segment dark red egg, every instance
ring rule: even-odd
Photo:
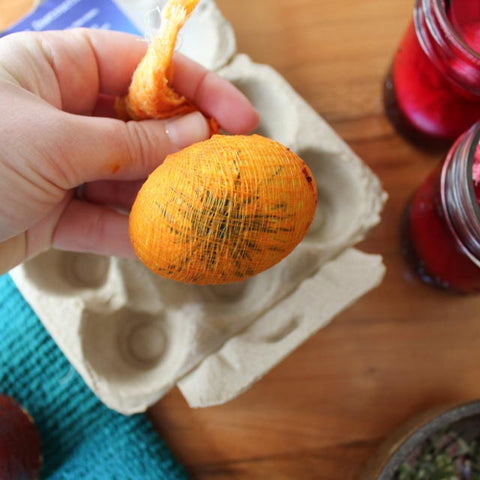
[[[0,480],[27,480],[38,479],[42,463],[41,444],[39,433],[31,416],[14,399],[7,395],[0,394]]]

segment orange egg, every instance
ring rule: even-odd
[[[177,281],[199,284],[222,284],[244,280],[271,267],[287,256],[304,237],[312,221],[316,209],[317,193],[312,173],[300,157],[279,143],[259,135],[241,136],[215,135],[208,140],[197,143],[169,156],[149,177],[138,193],[130,215],[130,238],[138,258],[155,273]]]

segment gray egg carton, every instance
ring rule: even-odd
[[[325,325],[338,313],[380,282],[385,272],[381,256],[364,254],[353,248],[380,219],[380,213],[386,197],[376,176],[273,68],[253,62],[247,55],[237,53],[232,28],[219,12],[213,0],[203,0],[182,32],[181,50],[229,80],[245,93],[260,112],[261,122],[257,132],[280,142],[299,154],[308,164],[316,179],[319,195],[318,208],[311,229],[298,247],[278,265],[244,282],[221,286],[193,286],[174,282],[155,275],[137,261],[53,250],[42,254],[11,271],[12,278],[71,363],[98,397],[109,407],[126,414],[144,411],[177,384],[191,407],[210,406],[230,400],[249,387],[311,335]],[[151,8],[151,2],[133,2],[122,0],[119,4],[136,22],[140,21],[139,10]]]

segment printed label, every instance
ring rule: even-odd
[[[61,30],[72,28],[81,27],[122,31],[127,33],[140,34],[138,29],[113,1],[109,0],[48,0],[40,5],[37,9],[14,25],[0,34],[2,36],[15,32],[22,31]]]

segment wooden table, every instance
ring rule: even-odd
[[[400,252],[399,239],[400,218],[407,198],[443,155],[420,152],[397,135],[385,118],[381,94],[383,80],[398,42],[411,17],[413,1],[399,0],[217,0],[219,7],[235,28],[239,50],[248,54],[256,61],[270,64],[280,72],[307,101],[319,112],[378,175],[389,195],[382,221],[359,247],[365,251],[383,254],[387,272],[382,285],[337,317],[332,324],[315,335],[248,391],[227,405],[199,410],[191,410],[176,389],[151,408],[150,415],[157,429],[195,479],[355,479],[362,466],[386,436],[411,416],[429,407],[448,402],[480,398],[480,298],[447,294],[422,285],[406,267]],[[16,15],[28,1],[0,0],[0,21],[4,24]]]

